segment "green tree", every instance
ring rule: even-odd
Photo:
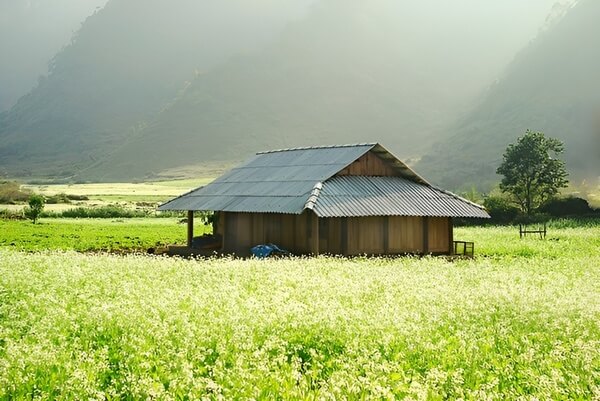
[[[32,220],[34,225],[44,209],[45,204],[45,200],[43,196],[39,195],[31,195],[28,202],[29,206],[24,209],[24,216]]]
[[[508,194],[524,214],[530,215],[536,211],[539,207],[558,193],[560,189],[566,187],[568,174],[564,162],[557,157],[565,150],[562,142],[556,139],[546,137],[543,133],[527,130],[526,134],[518,139],[517,143],[509,145],[504,154],[502,163],[496,172],[504,177],[499,187],[503,192]]]

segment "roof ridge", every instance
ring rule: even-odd
[[[317,182],[314,186],[309,195],[307,200],[306,201],[304,206],[304,210],[313,210],[315,206],[318,201],[321,191],[323,188],[323,182]]]
[[[330,149],[338,148],[359,147],[369,146],[373,147],[379,144],[377,143],[355,143],[353,144],[326,145],[320,146],[294,147],[257,152],[256,155],[260,155],[267,154],[283,152],[305,150]]]

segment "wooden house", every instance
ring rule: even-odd
[[[188,211],[188,246],[193,242],[193,211],[213,211],[215,215],[214,231],[222,240],[219,251],[244,256],[249,255],[252,246],[272,243],[295,254],[371,255],[418,254],[453,254],[453,218],[490,218],[483,207],[430,184],[379,144],[359,144],[336,146],[286,149],[259,153],[245,163],[228,172],[210,184],[187,193],[159,207],[160,211]]]

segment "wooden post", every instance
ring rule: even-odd
[[[342,217],[341,220],[341,246],[342,256],[348,256],[348,218],[346,217]]]
[[[389,216],[384,216],[383,219],[383,243],[384,255],[389,255]]]
[[[448,218],[449,233],[449,249],[450,255],[453,255],[455,252],[454,244],[453,225],[453,220],[452,218]]]
[[[429,216],[428,218],[427,216],[422,218],[423,220],[423,254],[426,254],[425,255],[429,253]]]
[[[317,215],[313,212],[309,212],[310,216],[309,229],[310,233],[309,237],[310,247],[310,251],[312,255],[317,256],[319,255],[319,219]]]
[[[187,218],[187,245],[190,249],[192,247],[194,234],[194,212],[192,211],[188,211]]]
[[[221,232],[222,238],[222,250],[223,252],[227,252],[227,247],[228,243],[226,241],[228,233],[229,233],[227,225],[228,221],[227,213],[225,212],[220,212],[220,216],[221,222],[220,222],[222,229],[222,234]]]

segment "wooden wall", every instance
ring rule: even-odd
[[[349,166],[338,173],[337,176],[381,176],[385,177],[390,176],[397,176],[398,174],[393,168],[374,153],[368,152]]]
[[[223,251],[241,256],[249,256],[251,253],[250,249],[256,245],[272,243],[295,254],[305,254],[318,253],[318,245],[315,249],[315,241],[318,237],[318,218],[313,212],[306,212],[301,215],[279,214],[266,213],[262,214],[254,213],[226,213],[219,213],[217,228],[219,234],[223,235]]]
[[[428,252],[435,254],[449,253],[453,241],[452,236],[452,222],[450,218],[439,218],[428,218]]]
[[[348,256],[365,254],[372,255],[417,254],[431,253],[436,254],[446,254],[450,252],[452,241],[452,222],[450,218],[390,217],[333,218],[319,219],[310,211],[300,215],[232,213],[220,213],[216,227],[217,232],[223,235],[224,251],[241,256],[248,256],[252,247],[259,244],[273,243],[298,255],[317,253]]]
[[[320,243],[319,249],[322,254],[345,255],[349,256],[365,254],[372,255],[419,254],[450,254],[452,239],[452,223],[450,218],[431,218],[390,216],[388,217],[372,217],[320,219],[319,225]]]

